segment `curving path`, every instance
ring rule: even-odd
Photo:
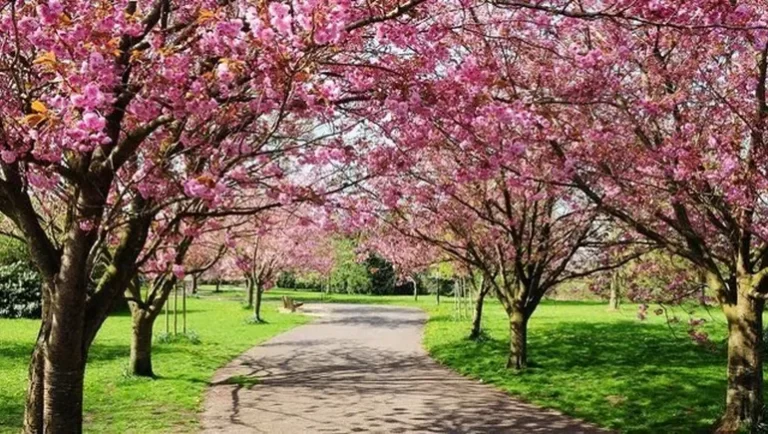
[[[519,402],[491,387],[463,377],[432,361],[420,345],[426,314],[416,309],[355,305],[329,304],[305,306],[305,311],[320,316],[315,322],[294,329],[248,351],[217,372],[206,395],[202,422],[205,433],[265,433],[276,434],[376,432],[383,433],[597,433],[604,432],[559,414]]]

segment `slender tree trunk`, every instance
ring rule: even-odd
[[[263,289],[261,283],[257,283],[259,284],[253,285],[256,287],[255,292],[256,294],[254,308],[254,319],[258,322],[262,322],[262,319],[260,315],[260,311],[262,302]]]
[[[198,274],[193,274],[192,277],[192,285],[191,294],[197,294],[198,290],[198,278],[199,278]]]
[[[609,309],[614,311],[619,309],[620,300],[620,296],[619,279],[616,272],[611,276],[610,290]]]
[[[255,285],[253,279],[249,277],[246,277],[247,293],[247,306],[248,308],[252,308],[254,304],[254,289]]]
[[[414,301],[418,301],[419,292],[418,291],[418,287],[415,279],[410,279],[411,284],[412,282],[413,289]]]
[[[744,288],[745,284],[741,283],[736,303],[723,305],[728,323],[729,334],[728,341],[728,358],[726,408],[718,427],[718,433],[732,433],[739,432],[747,426],[756,427],[763,421],[763,361],[762,357],[763,338],[762,334],[763,330],[762,317],[765,301],[751,298],[747,295],[750,287]]]
[[[527,368],[527,333],[528,319],[522,309],[515,309],[509,314],[510,338],[510,350],[507,364],[507,368],[512,369],[521,370]]]
[[[481,327],[482,323],[482,316],[484,303],[484,299],[488,292],[486,288],[481,288],[477,295],[474,312],[473,314],[472,327],[469,337],[470,340],[476,340],[480,337],[482,329]]]
[[[187,298],[187,294],[185,290],[182,295],[182,332],[185,336],[187,333],[187,304],[186,302]]]
[[[154,377],[151,358],[153,329],[154,318],[148,315],[146,311],[136,308],[132,313],[132,336],[130,352],[130,371],[133,375],[147,377]]]
[[[215,291],[213,292],[219,293],[220,291],[221,280],[219,277],[216,282]]]
[[[173,303],[173,333],[175,337],[178,333],[178,286],[179,286],[177,282],[173,287],[174,294]]]

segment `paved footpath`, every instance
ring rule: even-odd
[[[205,433],[268,433],[272,434],[339,433],[605,433],[570,418],[517,401],[491,387],[461,376],[431,360],[421,345],[425,314],[418,309],[338,304],[305,306],[305,311],[319,316],[316,321],[294,329],[251,349],[217,372],[206,395],[202,422]]]

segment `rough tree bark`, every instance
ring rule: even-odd
[[[147,377],[154,377],[151,358],[154,318],[147,310],[136,307],[132,311],[132,336],[130,352],[129,367],[130,371],[133,375]]]
[[[25,408],[24,433],[37,433],[43,431],[43,411],[44,389],[44,345],[50,331],[50,319],[49,315],[50,311],[50,289],[54,285],[50,282],[44,284],[42,295],[42,319],[36,343],[30,361],[28,368],[28,387],[26,397]]]
[[[726,407],[717,427],[717,433],[732,433],[741,432],[745,426],[758,427],[763,421],[764,402],[763,393],[763,314],[765,301],[751,296],[754,287],[749,276],[737,280],[736,299],[721,301],[728,325],[728,358]]]
[[[528,363],[527,356],[527,335],[528,317],[522,308],[515,308],[509,315],[510,339],[510,351],[506,367],[510,369],[522,370],[526,368]]]

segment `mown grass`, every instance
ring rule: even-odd
[[[184,341],[156,346],[154,364],[160,379],[146,380],[124,375],[128,352],[129,316],[110,317],[94,345],[87,373],[85,407],[88,433],[195,431],[203,392],[213,371],[247,348],[275,334],[308,320],[304,316],[274,313],[284,294],[303,302],[337,302],[417,306],[430,313],[423,344],[435,359],[465,375],[485,381],[519,398],[623,433],[707,433],[721,412],[725,394],[725,323],[716,307],[711,313],[699,310],[693,316],[708,318],[704,329],[712,336],[713,347],[695,345],[685,334],[688,315],[680,310],[672,312],[683,320],[670,330],[662,316],[651,315],[645,322],[636,319],[637,305],[624,305],[619,312],[609,312],[601,302],[545,302],[532,318],[529,333],[530,368],[522,374],[504,369],[508,333],[506,315],[496,301],[486,303],[483,340],[476,342],[466,340],[470,320],[458,318],[452,298],[444,297],[438,307],[434,296],[420,296],[417,302],[410,296],[371,297],[362,295],[326,294],[284,290],[266,292],[264,312],[268,324],[251,325],[244,322],[251,312],[242,308],[243,290],[237,287],[225,287],[217,294],[208,286],[201,288],[201,299],[189,299],[189,326],[201,337],[199,346]],[[26,364],[37,329],[36,321],[0,320],[0,432],[14,432],[20,427],[26,378]],[[252,383],[257,378],[232,378],[232,382]],[[160,317],[155,332],[164,332],[164,319]]]
[[[517,397],[625,433],[711,433],[711,427],[721,413],[725,395],[725,323],[715,314],[704,329],[711,334],[714,344],[710,347],[697,346],[687,337],[685,327],[681,325],[671,330],[660,316],[640,322],[636,317],[637,306],[625,306],[618,312],[608,312],[601,303],[548,302],[543,305],[531,320],[529,332],[529,359],[532,366],[521,374],[504,369],[508,345],[508,332],[506,315],[497,303],[487,305],[484,323],[485,339],[477,343],[466,339],[467,325],[453,320],[449,312],[433,308],[425,337],[425,345],[433,357],[461,373],[494,385]],[[706,313],[699,311],[696,315],[710,317]]]
[[[306,316],[277,313],[278,302],[267,301],[264,307],[265,324],[249,324],[245,321],[251,313],[238,303],[206,296],[202,299],[188,298],[188,329],[193,330],[199,339],[198,344],[182,339],[171,339],[171,343],[154,343],[153,364],[157,379],[138,378],[126,374],[131,329],[130,316],[126,313],[110,317],[101,330],[90,352],[86,375],[84,412],[86,433],[142,433],[195,432],[198,427],[198,412],[201,407],[204,391],[214,371],[245,350],[277,334],[309,320]],[[39,321],[0,319],[0,433],[18,432],[21,426],[28,360],[39,325]],[[155,323],[156,336],[165,332],[165,320],[161,315]]]

